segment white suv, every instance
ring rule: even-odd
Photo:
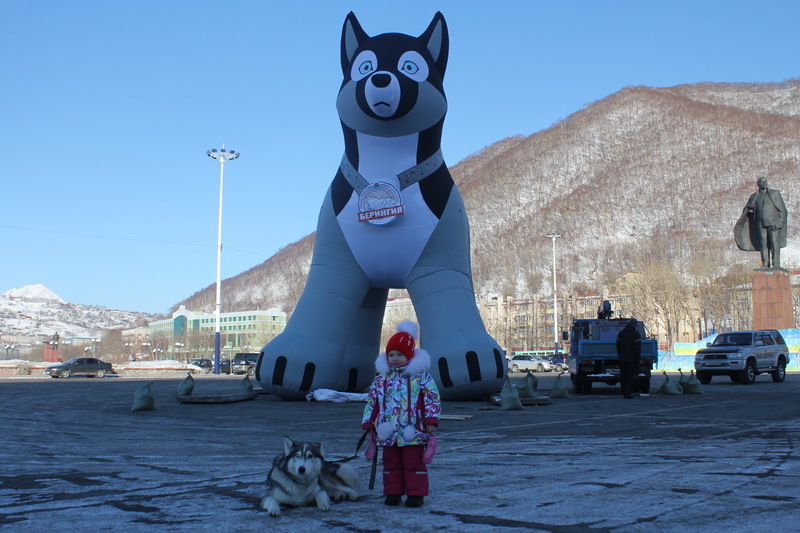
[[[698,351],[695,357],[695,368],[699,381],[703,384],[709,384],[713,375],[728,375],[732,381],[748,384],[752,384],[759,373],[770,373],[774,382],[783,382],[786,374],[786,367],[789,360],[789,352],[784,340],[778,330],[755,330],[721,333],[705,348]]]
[[[530,355],[524,354],[522,355],[514,355],[508,365],[508,370],[511,372],[524,372],[528,371],[539,372],[549,372],[553,370],[553,363],[535,355]]]

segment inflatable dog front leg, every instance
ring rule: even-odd
[[[285,330],[265,346],[257,364],[256,377],[266,391],[285,399],[302,400],[311,391],[324,388],[341,391],[356,392],[366,389],[374,377],[374,360],[380,337],[381,326],[388,290],[371,288],[370,283],[357,263],[346,243],[332,210],[329,191],[320,214],[312,262],[306,286]]]
[[[449,400],[474,400],[499,391],[506,376],[507,364],[503,350],[486,330],[476,304],[471,276],[468,223],[462,199],[457,189],[453,188],[445,210],[434,232],[408,278],[407,289],[412,300],[420,326],[421,344],[431,355],[432,364],[431,373],[439,386],[442,398]]]

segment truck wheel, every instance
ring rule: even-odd
[[[773,382],[784,382],[786,375],[786,364],[784,360],[780,359],[777,367],[771,374]]]
[[[583,381],[579,379],[580,378],[576,375],[572,374],[570,376],[572,382],[574,394],[582,394],[583,392]]]
[[[697,377],[700,383],[705,385],[710,384],[712,379],[712,375],[710,373],[702,371],[698,371],[697,373]]]
[[[751,384],[755,382],[756,377],[757,373],[756,368],[754,361],[751,359],[746,362],[744,369],[741,372],[739,380],[742,384]]]
[[[592,382],[585,379],[579,375],[574,376],[573,387],[575,394],[591,394],[592,386]]]

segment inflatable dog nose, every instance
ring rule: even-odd
[[[370,82],[377,88],[384,88],[388,86],[391,82],[391,75],[384,73],[377,73],[370,78]]]

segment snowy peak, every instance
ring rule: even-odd
[[[64,340],[71,337],[102,337],[107,330],[117,330],[146,325],[150,322],[163,318],[159,315],[107,309],[103,307],[87,306],[65,302],[54,293],[42,285],[38,284],[10,290],[0,295],[0,343],[20,344],[36,343],[38,339],[49,338],[57,331]]]
[[[15,298],[30,301],[59,302],[63,304],[63,300],[55,293],[43,285],[41,284],[36,284],[32,285],[28,285],[17,289],[12,289],[2,294],[3,297]]]

